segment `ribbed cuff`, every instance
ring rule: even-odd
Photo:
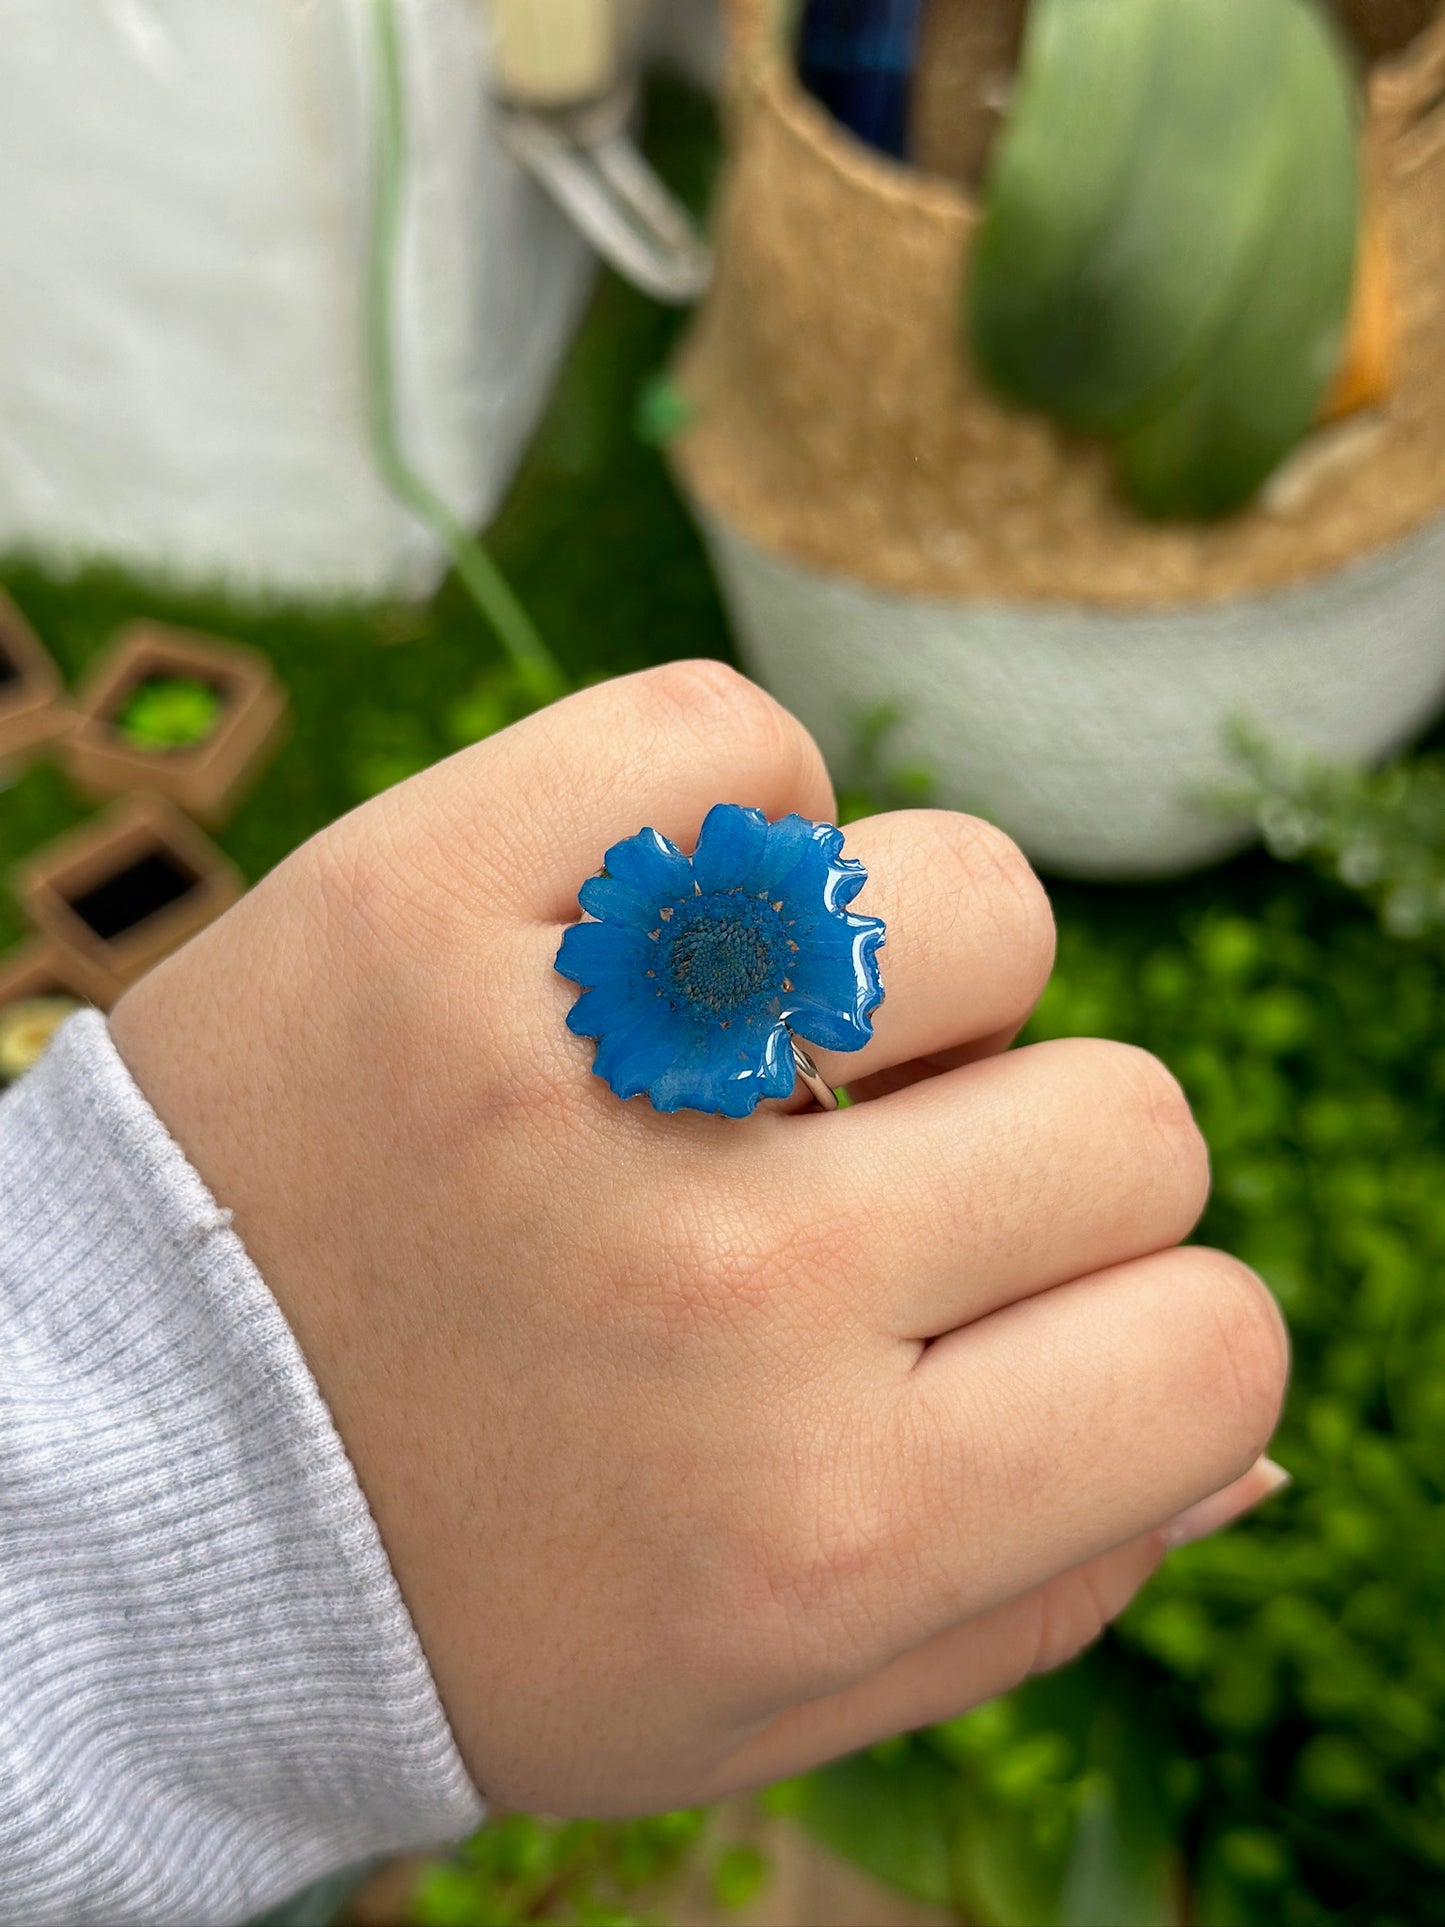
[[[39,1064],[0,1105],[0,1919],[33,1927],[242,1921],[325,1874],[366,1858],[462,1837],[482,1815],[353,1469],[294,1338],[228,1220],[131,1080],[98,1013],[74,1017]]]

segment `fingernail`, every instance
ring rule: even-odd
[[[1291,1483],[1291,1474],[1268,1457],[1261,1457],[1247,1473],[1227,1487],[1190,1507],[1160,1528],[1165,1547],[1171,1550],[1193,1543],[1225,1528]]]

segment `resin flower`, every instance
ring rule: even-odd
[[[871,1015],[883,998],[876,955],[885,938],[883,921],[846,910],[867,879],[861,863],[841,857],[842,831],[792,814],[771,824],[759,810],[721,803],[708,812],[691,858],[655,830],[645,829],[608,850],[603,872],[584,883],[578,901],[592,919],[566,929],[555,969],[583,988],[566,1021],[575,1033],[598,1040],[593,1068],[621,1099],[645,1093],[658,1110],[694,1109],[746,1117],[762,1099],[787,1097],[795,1084],[790,1034],[834,1051],[856,1051],[872,1037]]]

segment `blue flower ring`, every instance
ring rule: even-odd
[[[838,1103],[798,1039],[840,1052],[858,1050],[872,1037],[872,1015],[884,997],[876,956],[886,937],[883,921],[846,910],[867,879],[862,863],[842,857],[843,831],[793,814],[772,823],[757,809],[722,803],[708,811],[691,858],[656,830],[645,829],[608,849],[602,872],[583,883],[578,903],[590,919],[567,927],[554,968],[582,989],[566,1019],[573,1033],[597,1040],[593,1069],[620,1099],[645,1094],[660,1112],[684,1108],[744,1118],[765,1098],[787,1098],[800,1078],[825,1109]]]

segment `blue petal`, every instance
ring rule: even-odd
[[[611,1032],[630,1028],[659,998],[653,983],[644,978],[612,978],[602,985],[584,990],[569,1010],[566,1019],[567,1027],[577,1035],[599,1038]]]
[[[765,1044],[762,1077],[762,1096],[768,1098],[786,1098],[792,1094],[796,1081],[796,1074],[787,1027],[780,1021],[772,1027]]]
[[[646,935],[631,926],[613,923],[583,922],[567,927],[553,967],[563,976],[580,985],[595,986],[617,977],[645,976],[655,957],[655,946]]]
[[[789,937],[798,945],[798,957],[812,957],[827,960],[858,958],[857,938],[862,935],[868,936],[870,943],[868,954],[872,956],[885,940],[885,925],[881,919],[841,912],[810,917],[800,916],[787,925]],[[790,969],[789,975],[796,977],[797,971]]]
[[[806,859],[784,885],[786,895],[782,915],[790,936],[801,944],[840,927],[848,927],[860,921],[883,928],[882,920],[847,912],[843,907],[857,895],[868,879],[863,864],[836,856],[813,869]]]
[[[743,1118],[751,1113],[769,1091],[767,1076],[772,1033],[763,1036],[708,1026],[692,1036],[667,1071],[653,1082],[648,1093],[655,1108],[666,1113],[685,1108]],[[793,1088],[789,1078],[784,1090]]]
[[[830,943],[821,933],[813,944],[800,950],[789,971],[794,990],[785,994],[782,1012],[794,1030],[807,1039],[831,1050],[849,1051],[861,1048],[872,1038],[871,1014],[882,1001],[883,989],[875,954],[885,938],[883,926],[878,919],[851,918],[840,920],[839,939]]]
[[[669,840],[654,829],[647,828],[611,847],[605,857],[604,868],[608,875],[629,884],[661,904],[694,894],[691,861]]]
[[[842,830],[830,824],[809,824],[812,835],[798,852],[798,862],[769,889],[771,897],[784,899],[784,916],[841,910],[862,890],[868,876],[862,862],[841,856],[844,838]]]
[[[593,1070],[607,1082],[616,1096],[625,1100],[639,1095],[668,1070],[687,1043],[692,1027],[660,999],[628,1028],[607,1033],[598,1044]]]
[[[742,881],[742,888],[749,893],[776,898],[779,886],[809,854],[820,826],[794,812],[769,825],[764,845],[753,868]]]
[[[833,865],[825,893],[825,900],[830,909],[842,910],[857,896],[868,880],[865,866],[858,860],[845,858],[834,854]]]
[[[833,1051],[848,1052],[860,1049],[872,1039],[872,1024],[866,1015],[842,1010],[834,1006],[819,1004],[800,995],[788,999],[785,1012],[789,1025],[796,1034],[807,1041]]]
[[[710,809],[702,825],[692,861],[693,874],[700,890],[705,894],[735,889],[755,867],[763,852],[768,836],[768,822],[760,810],[731,804],[719,804]]]
[[[589,915],[617,923],[630,925],[643,933],[658,927],[659,902],[631,883],[612,876],[595,876],[587,879],[579,891],[578,902]]]

